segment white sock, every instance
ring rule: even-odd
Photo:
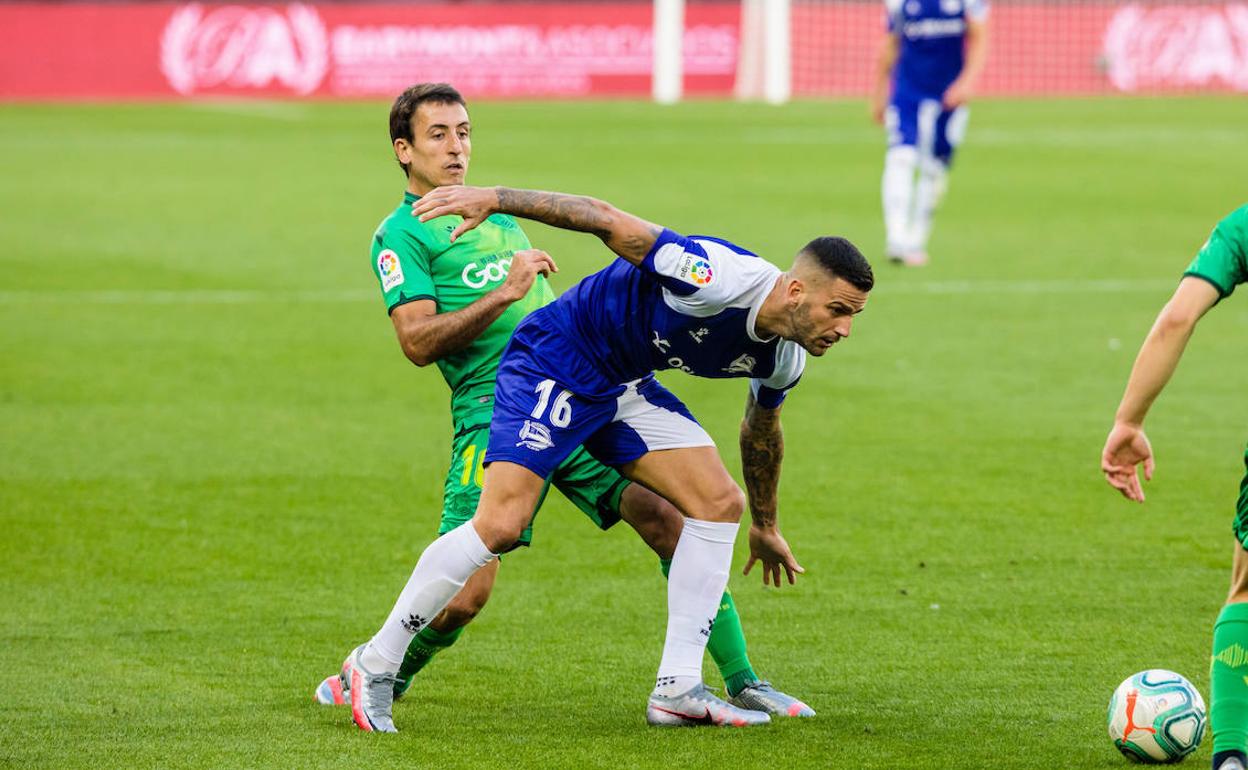
[[[928,239],[931,231],[934,213],[946,188],[947,172],[945,164],[936,157],[922,157],[918,162],[919,174],[915,190],[914,210],[910,240],[910,246],[917,251],[926,251]]]
[[[477,570],[496,557],[484,544],[472,524],[468,522],[437,539],[424,550],[388,618],[361,655],[361,663],[371,671],[397,672],[411,639],[441,611]]]
[[[738,529],[738,523],[709,522],[686,518],[672,561],[668,579],[668,624],[664,649],[655,690],[656,694],[668,696],[679,695],[701,682],[702,661],[706,645],[728,578],[734,542]]]
[[[886,250],[888,254],[899,256],[912,249],[910,241],[910,219],[915,187],[915,170],[917,162],[917,150],[914,146],[900,145],[889,148],[886,153],[882,184],[883,211],[886,231]]]

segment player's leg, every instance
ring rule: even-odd
[[[751,664],[742,622],[731,591],[725,587],[707,644],[707,651],[724,681],[731,702],[743,708],[764,711],[774,716],[815,716],[814,710],[796,698],[776,689],[767,681],[760,678]],[[665,578],[670,574],[671,558],[683,527],[683,518],[673,505],[641,485],[631,483],[623,490],[618,506],[620,518],[629,523],[660,558],[660,569]]]
[[[414,637],[408,646],[396,676],[395,699],[402,697],[410,687],[416,675],[438,654],[455,644],[461,636],[464,629],[480,612],[488,601],[497,577],[500,561],[496,559],[490,562],[473,574],[437,617]]]
[[[602,530],[606,530],[622,519],[632,527],[646,544],[658,555],[663,576],[668,577],[672,557],[683,526],[683,517],[671,503],[642,486],[631,482],[581,449],[568,458],[552,478],[552,484]],[[812,716],[815,712],[796,699],[776,690],[758,676],[751,665],[741,621],[730,591],[725,588],[707,645],[707,650],[725,683],[729,695],[757,701],[748,707],[782,716],[793,715]]]
[[[916,183],[911,243],[916,253],[926,254],[935,213],[947,188],[948,169],[955,149],[964,136],[970,109],[964,106],[951,110],[941,110],[938,102],[925,102],[927,109],[919,108],[919,137],[918,179]]]
[[[410,641],[396,676],[394,695],[396,700],[402,697],[410,687],[416,674],[426,666],[432,658],[458,641],[464,627],[482,610],[490,595],[497,575],[499,561],[494,560],[474,574],[441,612]],[[462,420],[466,427],[459,430],[453,438],[450,464],[444,485],[443,506],[438,532],[440,537],[470,520],[476,511],[483,482],[485,453],[488,444],[490,413],[488,409]],[[341,673],[322,680],[315,693],[315,700],[326,705],[342,705],[350,701],[350,683]],[[532,534],[530,525],[519,537],[519,545],[530,545]]]
[[[686,518],[673,555],[668,584],[668,627],[658,677],[646,711],[650,724],[676,725],[701,724],[761,724],[771,721],[765,713],[737,708],[711,695],[701,681],[701,661],[727,581],[738,523],[745,506],[744,495],[728,473],[714,448],[715,444],[678,399],[652,379],[635,384],[619,397],[613,421],[585,444],[604,463],[618,467],[622,474],[670,501]]]
[[[501,561],[495,560],[476,572],[437,617],[418,633],[409,645],[397,675],[396,698],[401,696],[410,686],[414,677],[434,656],[453,645],[461,635],[463,628],[475,618],[489,600]],[[471,427],[459,431],[453,441],[451,462],[444,490],[444,506],[438,535],[449,532],[471,519],[477,510],[484,479],[484,458],[488,444],[490,414],[489,410],[466,421]],[[518,538],[518,545],[528,546],[533,538],[531,521]],[[537,507],[547,492],[545,487]]]
[[[917,105],[909,101],[895,99],[886,109],[885,120],[888,142],[881,185],[886,242],[885,249],[887,258],[895,262],[902,262],[911,249],[910,239],[911,217],[915,187],[915,173],[918,159],[917,142]]]
[[[475,518],[433,541],[422,553],[408,581],[383,625],[369,642],[357,648],[344,663],[344,675],[349,683],[353,719],[360,728],[369,731],[396,732],[391,713],[395,685],[402,659],[413,638],[438,615],[475,572],[514,545],[528,523],[544,488],[544,479],[529,469],[511,462],[496,462],[486,467],[481,498]]]
[[[1248,685],[1248,603],[1248,531],[1248,474],[1241,483],[1234,525],[1235,542],[1232,563],[1231,585],[1227,601],[1220,613],[1214,627],[1211,664],[1210,725],[1213,736],[1213,767],[1217,770],[1231,770],[1237,759],[1241,769],[1248,764]],[[1248,466],[1248,451],[1244,462]]]
[[[437,617],[412,638],[400,664],[393,690],[394,700],[402,698],[413,682],[416,674],[424,668],[435,655],[450,647],[459,639],[465,626],[477,615],[487,602],[497,575],[499,560],[494,560],[476,572]],[[316,690],[315,700],[324,705],[343,705],[350,702],[350,673],[344,669],[343,673],[334,675],[323,680]]]

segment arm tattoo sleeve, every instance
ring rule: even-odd
[[[620,211],[602,201],[590,197],[548,192],[522,190],[500,187],[496,188],[500,212],[535,220],[555,227],[589,233],[599,237],[612,251],[634,263],[641,262],[663,229]]]
[[[778,486],[784,450],[783,437],[779,416],[779,409],[766,409],[759,406],[751,393],[747,399],[746,413],[740,430],[740,447],[743,474],[752,517],[755,524],[762,526],[771,526],[776,524],[778,512]]]
[[[542,222],[549,225],[593,234],[605,240],[610,234],[611,218],[599,201],[588,197],[556,193],[514,189],[500,187],[497,191],[499,207],[502,212]]]

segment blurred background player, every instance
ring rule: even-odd
[[[927,245],[935,209],[943,195],[954,150],[964,135],[969,112],[967,105],[987,57],[987,0],[886,0],[887,31],[877,59],[877,82],[871,99],[872,117],[887,128],[888,142],[882,184],[882,196],[886,238],[886,255],[891,261],[917,267],[928,262]]]
[[[547,254],[533,248],[516,220],[498,213],[451,243],[447,228],[421,222],[410,214],[411,205],[436,186],[463,184],[471,157],[471,125],[463,97],[448,84],[427,83],[410,87],[394,101],[390,116],[390,133],[395,154],[408,180],[402,202],[375,232],[370,258],[399,342],[406,356],[419,367],[435,362],[452,391],[451,408],[454,434],[438,535],[449,532],[472,518],[479,500],[499,359],[517,324],[532,310],[555,301],[544,275],[556,266]],[[584,449],[577,449],[555,472],[550,482],[603,531],[624,519],[660,557],[660,566],[666,575],[681,531],[682,517],[671,504],[591,457]],[[760,679],[751,666],[740,621],[731,593],[724,589],[708,646],[734,705],[782,716],[814,716],[815,711]],[[431,658],[457,641],[463,629],[488,602],[500,565],[496,559],[475,574],[435,619],[421,629],[408,646],[392,689],[400,697]],[[336,675],[326,678],[315,691],[318,702],[337,706],[349,700],[349,684]],[[525,528],[518,544],[531,544],[532,524]]]
[[[1199,319],[1220,300],[1229,296],[1237,285],[1248,282],[1248,205],[1242,206],[1221,221],[1188,267],[1177,290],[1161,312],[1140,349],[1102,454],[1102,468],[1108,482],[1129,499],[1143,503],[1144,497],[1136,466],[1143,464],[1145,479],[1151,479],[1155,463],[1151,446],[1141,426],[1151,405],[1173,374]],[[1215,624],[1212,645],[1210,722],[1213,734],[1213,767],[1217,770],[1244,770],[1248,745],[1248,550],[1248,474],[1241,483],[1232,530],[1235,538],[1230,594]]]

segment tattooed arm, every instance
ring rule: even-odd
[[[423,221],[450,214],[462,215],[463,221],[451,235],[451,241],[481,223],[492,213],[499,212],[534,220],[556,227],[589,233],[598,237],[615,253],[634,264],[640,264],[662,231],[662,227],[620,210],[608,203],[591,197],[501,187],[485,188],[451,186],[437,188],[419,199],[413,206],[413,213]]]
[[[778,528],[778,487],[784,448],[779,407],[771,409],[760,406],[751,392],[747,400],[746,411],[740,432],[740,447],[743,473],[752,520],[749,534],[750,556],[743,574],[748,574],[756,560],[763,563],[763,582],[779,586],[781,569],[785,571],[789,584],[795,583],[795,575],[803,572]]]

